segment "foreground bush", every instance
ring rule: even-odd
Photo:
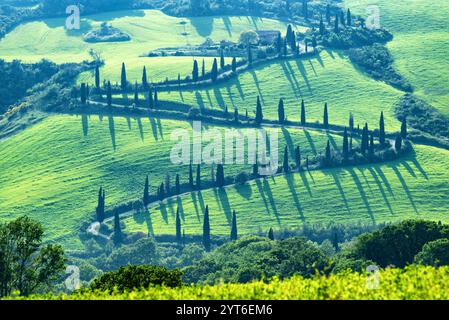
[[[111,295],[100,292],[89,292],[58,296],[48,295],[31,297],[31,299],[97,300],[104,299],[145,300],[221,299],[240,300],[278,300],[282,299],[297,300],[321,300],[404,299],[408,300],[417,299],[449,299],[449,267],[443,267],[438,269],[431,267],[408,267],[404,270],[398,269],[388,269],[379,272],[379,288],[372,290],[367,284],[373,276],[356,273],[344,273],[327,277],[315,277],[311,279],[305,279],[298,277],[283,281],[275,280],[268,284],[261,282],[256,282],[248,284],[229,284],[213,286],[196,286],[176,288],[151,288],[146,290],[121,293],[116,292]]]

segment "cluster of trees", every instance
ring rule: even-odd
[[[0,223],[0,297],[8,296],[17,291],[22,295],[26,296],[41,290],[50,290],[65,270],[65,259],[64,252],[61,246],[51,244],[43,245],[43,237],[44,231],[41,224],[25,216],[8,223]]]

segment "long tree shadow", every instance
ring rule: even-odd
[[[351,213],[350,207],[343,188],[341,184],[341,182],[338,175],[335,171],[330,171],[330,173],[332,176],[334,180],[342,199],[348,213]],[[339,172],[341,172],[340,169]]]
[[[218,104],[218,106],[224,110],[225,108],[225,103],[222,95],[220,89],[219,89],[216,87],[215,86],[213,90],[215,98]]]
[[[298,93],[297,88],[294,83],[290,72],[287,68],[286,66],[286,62],[285,61],[281,61],[280,64],[283,70],[285,76],[289,82],[294,94],[296,99],[300,98],[299,97]]]
[[[222,16],[223,23],[228,33],[228,36],[231,37],[232,37],[232,23],[229,17],[228,16],[224,16],[223,18]]]
[[[237,75],[237,77],[235,81],[236,86],[239,93],[240,97],[243,101],[245,100],[245,96],[239,79]],[[254,79],[254,76],[253,77]]]
[[[298,194],[297,194],[293,177],[292,173],[287,175],[284,175],[284,176],[287,181],[290,192],[292,195],[295,206],[300,216],[300,218],[304,223],[305,221],[305,219],[302,207],[299,200]]]
[[[191,192],[192,203],[193,203],[195,210],[198,222],[201,222],[201,217],[198,206],[198,201],[197,197],[196,192]]]
[[[205,204],[204,199],[202,195],[202,193],[203,192],[199,191],[197,193],[200,206],[201,210],[201,212],[205,212],[205,206],[206,208]]]
[[[161,139],[164,140],[163,128],[160,118],[156,118],[156,123]]]
[[[339,148],[333,136],[328,133],[330,132],[326,132],[327,137],[334,150],[338,151],[339,149]]]
[[[304,186],[305,186],[310,197],[313,198],[313,195],[306,175],[303,170],[299,171],[299,174],[302,180]]]
[[[256,185],[258,189],[258,191],[262,199],[267,213],[270,214],[269,206],[263,189],[262,184],[260,179],[257,179],[256,181]]]
[[[198,34],[199,35],[204,38],[209,37],[212,33],[213,29],[214,21],[213,17],[200,17],[196,18],[189,18],[191,24],[195,29]]]
[[[308,78],[306,69],[305,68],[301,60],[299,59],[295,59],[298,69],[300,72],[305,82],[308,89],[309,93],[313,95],[313,91]]]
[[[131,132],[132,128],[131,121],[131,117],[128,115],[127,114],[126,119],[128,128]]]
[[[393,191],[391,185],[383,172],[379,166],[375,166],[374,168],[376,172],[379,176],[381,179],[383,183],[386,187],[390,195],[395,199],[395,196]]]
[[[221,204],[222,209],[225,214],[227,220],[229,225],[231,224],[232,220],[231,206],[230,205],[228,196],[225,188],[219,188],[218,191],[219,200]]]
[[[112,115],[110,115],[108,116],[109,128],[110,134],[112,142],[112,145],[115,152],[116,150],[116,141],[115,128],[114,119]]]
[[[159,206],[160,208],[160,210],[161,216],[166,224],[168,224],[169,220],[168,222],[168,216],[167,207],[165,203],[161,202]]]
[[[248,183],[244,183],[246,184],[236,186],[236,190],[239,195],[248,200],[252,197],[252,188],[250,184]]]
[[[405,180],[395,164],[390,166],[392,168],[401,184],[415,212],[415,213],[419,213],[418,212],[417,208],[413,199],[413,197],[407,185]]]
[[[282,127],[282,132],[289,151],[289,156],[293,159],[295,155],[295,147],[289,131],[286,128]]]
[[[264,97],[261,90],[259,81],[257,76],[254,70],[250,70],[249,72],[252,76],[258,92],[259,97],[260,95],[260,99],[262,103],[262,104],[266,104],[265,103]]]
[[[351,168],[352,169],[348,169],[348,171],[351,175],[361,196],[362,200],[373,223],[375,224],[375,221],[373,213],[367,197],[360,180],[354,170]]]
[[[394,215],[391,205],[389,201],[386,193],[381,181],[380,180],[376,172],[373,168],[369,167],[368,169],[373,177],[376,183],[386,204],[391,214]]]
[[[136,120],[138,124],[139,131],[141,140],[144,141],[144,132],[142,122],[140,117],[137,117]]]
[[[362,176],[371,194],[375,194],[374,193],[368,180],[367,176],[365,174],[363,169],[361,168],[358,169],[358,170]]]
[[[298,80],[297,79],[296,74],[289,60],[288,62],[287,60],[286,65],[287,66],[290,76],[291,74],[292,79],[294,82],[298,92],[301,97],[303,97],[302,90],[301,92],[301,87]]]
[[[148,208],[145,208],[144,211],[144,215],[145,221],[149,235],[155,236],[154,235],[154,231],[152,222],[151,218],[151,214]]]
[[[272,193],[271,188],[269,184],[266,179],[263,179],[263,189],[264,191],[267,195],[271,206],[273,210],[274,215],[275,215],[279,225],[280,225],[280,220],[278,210]]]
[[[195,92],[195,97],[198,105],[201,110],[205,109],[205,106],[203,98],[200,92],[198,91]]]
[[[412,160],[411,160],[414,165],[426,180],[429,180],[429,178],[426,172],[422,166],[420,164],[416,158],[416,156],[414,156]]]
[[[233,96],[231,91],[231,87],[228,85],[226,88],[227,94],[232,105],[233,109],[236,109],[236,104],[235,104]]]
[[[308,131],[309,130],[304,129],[304,134],[306,138],[308,141],[309,145],[311,148],[313,155],[317,155],[317,150],[313,139]]]
[[[154,119],[150,117],[149,119],[152,131],[153,137],[155,141],[158,141],[158,134],[157,125]]]

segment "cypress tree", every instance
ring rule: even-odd
[[[237,64],[236,59],[237,58],[233,57],[232,62],[232,71],[235,73],[237,70]]]
[[[328,140],[325,152],[325,159],[326,165],[330,165],[332,160],[332,157],[330,144],[329,140]]]
[[[283,165],[283,169],[284,173],[289,173],[290,171],[289,161],[288,156],[288,147],[286,146],[284,150],[284,156]]]
[[[170,176],[171,175],[167,174],[165,180],[165,186],[166,194],[168,197],[171,193],[171,185]]]
[[[276,47],[278,56],[280,57],[282,53],[282,51],[283,43],[281,34],[279,31],[278,36],[276,42]]]
[[[327,129],[329,125],[328,110],[328,105],[326,101],[324,108],[323,123],[323,124],[326,129]]]
[[[213,66],[211,72],[211,77],[213,82],[216,82],[218,77],[218,69],[217,60],[218,59],[214,58]]]
[[[314,49],[315,52],[318,45],[317,41],[316,36],[313,36],[312,41],[312,46]]]
[[[284,102],[283,98],[280,98],[278,106],[278,115],[279,123],[282,124],[285,122],[285,117]]]
[[[401,135],[397,135],[397,136],[395,140],[395,149],[398,154],[401,151],[402,147],[402,137]]]
[[[221,49],[220,56],[220,68],[223,70],[225,68],[225,64],[224,51],[225,50]]]
[[[274,232],[272,228],[270,228],[268,234],[268,238],[273,241],[274,240],[275,240],[274,236]]]
[[[182,241],[181,229],[181,225],[180,210],[178,206],[176,214],[176,241],[180,244]]]
[[[89,99],[90,95],[90,88],[88,83],[86,86],[86,103]]]
[[[350,9],[348,9],[347,12],[347,20],[346,22],[347,26],[351,26],[352,24],[352,15]]]
[[[287,42],[291,43],[292,39],[292,35],[293,31],[291,24],[289,24],[287,28],[286,37]]]
[[[326,19],[328,24],[332,23],[331,22],[331,13],[330,6],[331,5],[327,4],[326,11]]]
[[[148,88],[148,84],[147,75],[146,66],[143,67],[142,82],[143,88]]]
[[[197,82],[198,81],[199,73],[198,64],[197,60],[194,60],[192,74],[192,78],[193,82]]]
[[[335,17],[335,22],[334,31],[335,33],[339,33],[339,18],[337,14]]]
[[[201,188],[201,168],[199,164],[197,165],[196,178],[196,186],[197,190],[200,190]]]
[[[257,99],[256,111],[256,115],[255,120],[256,124],[260,125],[262,123],[263,119],[263,113],[260,98],[260,96],[258,96]]]
[[[340,14],[340,20],[342,25],[345,26],[346,26],[346,22],[345,15],[343,11],[341,11]]]
[[[346,126],[344,130],[343,147],[343,151],[342,149],[344,161],[347,162],[349,157],[349,149],[348,132]]]
[[[181,191],[180,182],[180,178],[179,174],[177,174],[175,179],[175,183],[176,195],[180,195]]]
[[[121,243],[123,237],[121,228],[120,219],[119,215],[117,210],[114,210],[114,242],[116,245]]]
[[[164,183],[161,183],[159,190],[159,195],[160,201],[164,200],[166,196],[165,191],[165,187]]]
[[[306,169],[309,170],[309,158],[310,157],[306,156]]]
[[[247,50],[247,57],[248,65],[251,66],[252,66],[253,60],[251,45],[249,43]]]
[[[354,117],[352,113],[350,113],[349,122],[349,127],[351,134],[353,133],[354,129]]]
[[[111,85],[110,81],[108,81],[107,86],[107,103],[108,107],[111,107],[112,105],[112,92]]]
[[[368,124],[366,123],[363,129],[362,133],[361,150],[363,154],[366,154],[367,150],[368,152],[369,144],[369,133]]]
[[[148,174],[146,177],[144,189],[143,199],[143,203],[146,207],[149,203],[149,179]]]
[[[216,186],[220,188],[224,186],[225,180],[224,173],[224,169],[223,164],[219,164],[217,165],[216,180]]]
[[[158,107],[158,93],[156,88],[154,91],[154,99],[153,103],[155,109],[156,108]]]
[[[189,168],[189,185],[192,190],[193,190],[194,186],[193,175],[193,170],[192,163],[190,163]]]
[[[102,188],[103,187],[101,187],[98,194],[98,203],[96,209],[96,211],[97,221],[101,223],[104,221],[104,212],[105,208],[104,203],[104,197],[103,199],[104,192]]]
[[[239,117],[238,108],[235,108],[234,113],[234,121],[235,123],[239,123]]]
[[[121,76],[121,87],[122,91],[125,91],[127,87],[127,81],[126,68],[125,63],[122,63]]]
[[[283,56],[286,57],[288,53],[287,42],[287,38],[285,38],[283,44]]]
[[[374,136],[372,133],[370,137],[369,150],[369,160],[372,161],[373,161],[374,157]]]
[[[257,178],[258,176],[259,178],[259,168],[257,163],[253,164],[253,177]]]
[[[385,132],[384,115],[382,111],[381,113],[379,125],[379,143],[382,145],[384,145],[386,140],[385,137]]]
[[[152,109],[154,106],[153,94],[153,90],[150,88],[148,95],[148,105],[149,109]]]
[[[306,20],[308,19],[308,3],[307,1],[309,0],[303,0],[302,5],[302,7],[303,15]]]
[[[203,58],[202,65],[202,78],[204,81],[206,76],[205,65],[205,61]]]
[[[82,104],[86,104],[87,100],[86,85],[87,84],[83,83],[82,82],[80,91],[81,93],[81,102]]]
[[[295,150],[295,160],[296,166],[299,170],[301,166],[301,155],[300,148],[298,145]]]
[[[306,125],[306,117],[305,104],[304,100],[302,100],[301,105],[301,125],[304,126]]]
[[[323,36],[325,32],[326,28],[325,30],[325,27],[322,15],[320,16],[320,20],[319,31],[321,36]]]
[[[134,103],[137,107],[138,106],[139,100],[138,89],[138,85],[136,81],[134,91]]]
[[[100,73],[98,64],[95,68],[95,85],[98,90],[100,87]]]
[[[207,204],[204,215],[203,230],[203,244],[207,252],[209,252],[211,248],[210,228],[209,213],[209,207]]]
[[[401,124],[401,135],[402,139],[407,139],[407,122],[406,117],[404,117]]]
[[[295,31],[292,31],[292,36],[290,44],[291,49],[293,53],[295,53],[297,48],[296,41],[296,36]]]
[[[236,215],[236,211],[234,209],[233,214],[232,221],[232,225],[230,239],[232,241],[236,241],[238,238],[237,221]]]

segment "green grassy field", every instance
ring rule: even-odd
[[[307,223],[327,223],[331,222],[350,223],[364,222],[371,223],[392,222],[410,218],[449,221],[449,209],[447,205],[447,194],[449,190],[449,174],[447,170],[449,151],[426,146],[415,146],[416,154],[399,161],[377,165],[300,173],[264,179],[242,186],[211,190],[182,197],[150,208],[148,213],[137,215],[124,219],[128,231],[154,232],[156,234],[175,234],[174,212],[179,204],[183,213],[183,226],[188,234],[201,233],[202,227],[203,208],[209,204],[210,210],[211,232],[216,235],[229,235],[232,210],[236,210],[240,235],[267,230],[271,227],[278,229],[286,227],[295,228]]]
[[[449,2],[437,0],[411,0],[399,1],[377,0],[345,0],[343,5],[364,16],[367,5],[377,5],[380,9],[382,25],[390,30],[394,36],[394,40],[387,45],[395,58],[395,65],[399,72],[407,78],[415,88],[416,94],[423,98],[449,117],[449,59],[446,58],[449,51],[449,25],[446,20],[449,10]]]
[[[371,286],[375,285],[372,274],[347,273],[335,274],[328,276],[317,276],[311,279],[304,279],[296,276],[282,281],[274,280],[269,283],[262,281],[245,284],[224,284],[213,286],[186,286],[179,288],[166,288],[156,287],[124,293],[92,292],[82,292],[71,295],[39,295],[26,298],[17,297],[12,299],[51,300],[176,300],[246,300],[250,301],[259,300],[445,300],[449,298],[449,289],[448,285],[449,275],[448,267],[435,268],[420,266],[412,266],[403,270],[390,268],[379,272],[379,280],[377,289],[373,290]],[[276,310],[272,309],[274,315]]]
[[[286,114],[289,119],[298,121],[300,116],[300,108],[301,98],[306,101],[308,118],[310,122],[323,121],[323,108],[326,100],[329,104],[329,114],[330,122],[341,125],[348,125],[348,121],[350,112],[354,113],[355,121],[362,126],[366,120],[372,128],[378,128],[380,111],[385,113],[387,130],[396,131],[399,125],[394,116],[394,104],[399,100],[403,93],[382,82],[376,81],[364,75],[352,65],[348,58],[338,52],[321,52],[320,57],[277,62],[256,68],[233,79],[226,83],[203,90],[181,92],[173,91],[169,93],[161,92],[160,99],[177,101],[206,108],[224,109],[225,104],[231,110],[236,107],[243,114],[247,108],[250,114],[254,116],[257,95],[261,97],[264,110],[264,117],[277,120],[277,107],[280,96],[286,99]]]
[[[113,82],[120,80],[120,70],[122,62],[127,63],[128,80],[132,82],[141,80],[143,66],[148,68],[148,77],[154,81],[177,78],[178,72],[184,77],[192,71],[192,58],[183,57],[163,58],[164,59],[140,57],[153,49],[191,45],[198,45],[202,43],[209,37],[215,41],[226,40],[238,41],[240,33],[244,31],[258,29],[267,29],[286,30],[286,23],[274,20],[258,18],[248,16],[177,18],[168,16],[157,10],[135,10],[111,12],[83,17],[80,30],[68,32],[65,28],[65,19],[60,18],[28,23],[19,26],[0,41],[0,57],[6,60],[19,59],[26,61],[35,61],[45,58],[59,63],[68,62],[79,62],[85,59],[90,59],[88,49],[94,49],[105,61],[105,65],[102,69],[102,77]],[[87,43],[82,40],[82,35],[88,30],[97,28],[105,21],[127,33],[131,36],[132,40],[128,42],[114,43]],[[93,79],[89,73],[81,75],[81,79],[93,83]]]
[[[43,222],[47,232],[47,239],[62,242],[68,248],[77,248],[80,244],[77,236],[82,222],[93,218],[96,202],[96,194],[99,187],[103,186],[107,192],[107,205],[113,205],[142,197],[145,175],[149,174],[152,195],[165,178],[166,174],[170,174],[174,186],[174,176],[179,173],[184,184],[188,181],[188,165],[175,165],[170,162],[170,151],[177,142],[171,140],[170,136],[174,129],[185,129],[191,132],[191,124],[184,122],[142,118],[143,119],[110,118],[66,116],[52,116],[5,141],[0,142],[1,157],[0,164],[0,220],[11,219],[26,214]],[[279,133],[281,151],[287,143],[291,149],[297,145],[301,146],[303,157],[324,151],[328,137],[325,133],[310,130],[306,131],[289,129]],[[225,175],[234,176],[244,169],[249,173],[253,171],[250,165],[225,165]],[[211,181],[211,167],[204,165],[202,172],[203,181]],[[339,147],[343,139],[338,136],[329,136],[332,142]]]

